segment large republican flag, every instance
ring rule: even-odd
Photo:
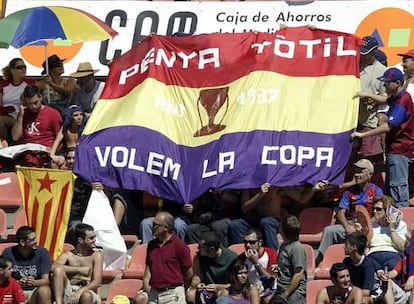
[[[352,98],[359,89],[359,38],[351,34],[303,27],[288,27],[275,33],[209,34],[181,37],[169,37],[152,35],[112,63],[104,91],[93,112],[84,131],[78,148],[74,171],[90,182],[99,181],[109,187],[146,190],[155,195],[181,202],[190,202],[209,189],[237,189],[257,187],[266,182],[276,186],[298,185],[326,180],[336,184],[343,182],[344,172],[351,150],[350,134],[357,124],[358,102]]]
[[[38,244],[47,248],[53,260],[56,260],[62,251],[68,226],[73,192],[74,177],[71,171],[67,170],[43,169],[30,167],[18,167],[17,172],[18,178],[24,206],[29,226],[33,227],[36,232]]]

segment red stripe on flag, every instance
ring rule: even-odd
[[[52,256],[54,256],[55,246],[56,248],[57,239],[60,233],[60,229],[62,228],[63,218],[63,216],[65,212],[65,206],[67,194],[68,193],[69,183],[66,183],[62,189],[59,202],[59,205],[56,216],[55,226],[50,245],[49,251]]]
[[[31,223],[30,221],[31,227],[33,227],[36,231],[37,220],[37,216],[39,208],[39,203],[37,199],[37,197],[35,197],[33,204],[32,212],[29,217],[30,219],[31,217]]]
[[[27,179],[25,177],[24,179],[24,205],[26,212],[27,215],[28,213],[30,190],[30,185]]]
[[[229,84],[256,71],[267,71],[294,77],[316,77],[332,75],[346,75],[359,76],[359,38],[351,34],[322,30],[312,30],[306,27],[289,27],[273,34],[264,33],[208,34],[176,38],[177,37],[152,35],[119,58],[116,63],[112,66],[106,81],[106,86],[101,99],[116,99],[124,96],[148,78],[153,78],[168,85],[194,88],[224,86]],[[187,54],[197,54],[186,64],[174,55],[180,52]],[[168,67],[165,58],[172,59],[172,67]],[[133,63],[140,67],[132,72]],[[120,79],[125,80],[125,84],[120,85]],[[211,53],[201,54],[208,49]],[[213,49],[217,52],[213,58]],[[152,61],[148,60],[150,56],[154,57]]]
[[[44,246],[47,236],[49,228],[49,221],[52,208],[52,202],[53,198],[50,199],[50,200],[45,203],[44,208],[42,222],[40,237],[39,242],[40,245]],[[49,204],[50,204],[50,206],[46,206]]]

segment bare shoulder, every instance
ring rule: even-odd
[[[101,249],[94,249],[92,255],[93,259],[95,260],[99,260],[103,259],[103,250]]]
[[[70,261],[73,254],[71,251],[63,251],[55,262],[55,264],[65,264],[69,261]]]

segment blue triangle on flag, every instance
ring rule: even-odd
[[[375,29],[371,35],[372,36],[377,40],[378,44],[379,47],[383,47],[384,45],[383,41],[380,34],[379,33],[377,29]]]

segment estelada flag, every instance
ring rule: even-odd
[[[53,260],[56,260],[62,251],[69,220],[73,192],[74,178],[72,172],[67,170],[47,169],[23,167],[18,167],[17,172],[21,194],[29,226],[33,227],[36,232],[38,244],[48,249]]]

